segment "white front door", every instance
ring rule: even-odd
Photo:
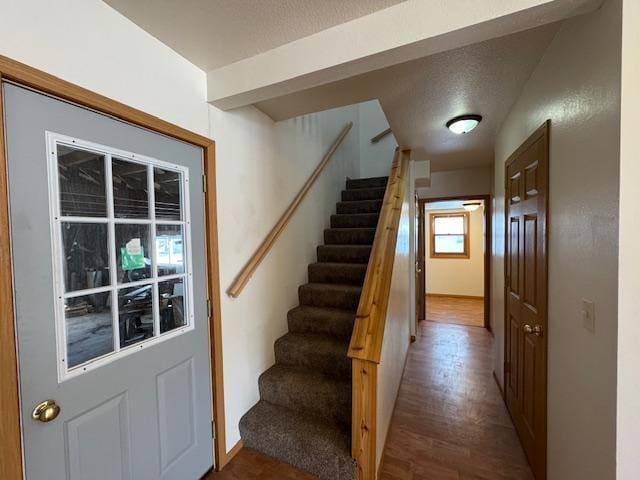
[[[212,465],[210,362],[209,358],[204,229],[204,200],[201,184],[202,149],[15,85],[4,83],[10,209],[25,470],[27,480],[94,480],[199,479]]]

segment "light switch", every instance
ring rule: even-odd
[[[594,302],[586,299],[582,299],[582,323],[584,328],[590,332],[595,333],[595,306]]]

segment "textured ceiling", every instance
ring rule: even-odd
[[[179,0],[105,0],[105,2],[202,69],[208,71],[266,51],[348,21],[402,2],[404,0]]]
[[[556,23],[419,59],[259,103],[255,105],[276,121],[303,114],[378,98],[400,146],[412,148],[412,158],[419,160],[430,160],[433,171],[450,170],[491,164],[493,160],[493,147],[497,130],[561,24]],[[445,124],[450,118],[465,113],[478,113],[484,116],[482,123],[469,135],[456,135],[446,129]]]

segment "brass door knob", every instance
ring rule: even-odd
[[[32,419],[45,423],[54,420],[58,416],[60,412],[60,408],[54,400],[46,400],[36,405],[32,413]]]
[[[530,324],[526,324],[523,326],[523,330],[526,334],[530,334],[532,333],[536,335],[537,336],[542,336],[542,327],[539,325],[534,325],[533,328]]]

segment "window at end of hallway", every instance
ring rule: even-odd
[[[436,213],[430,214],[430,224],[431,228],[430,243],[430,254],[431,258],[452,258],[469,259],[469,215],[466,211],[462,213],[447,213],[440,214]]]

